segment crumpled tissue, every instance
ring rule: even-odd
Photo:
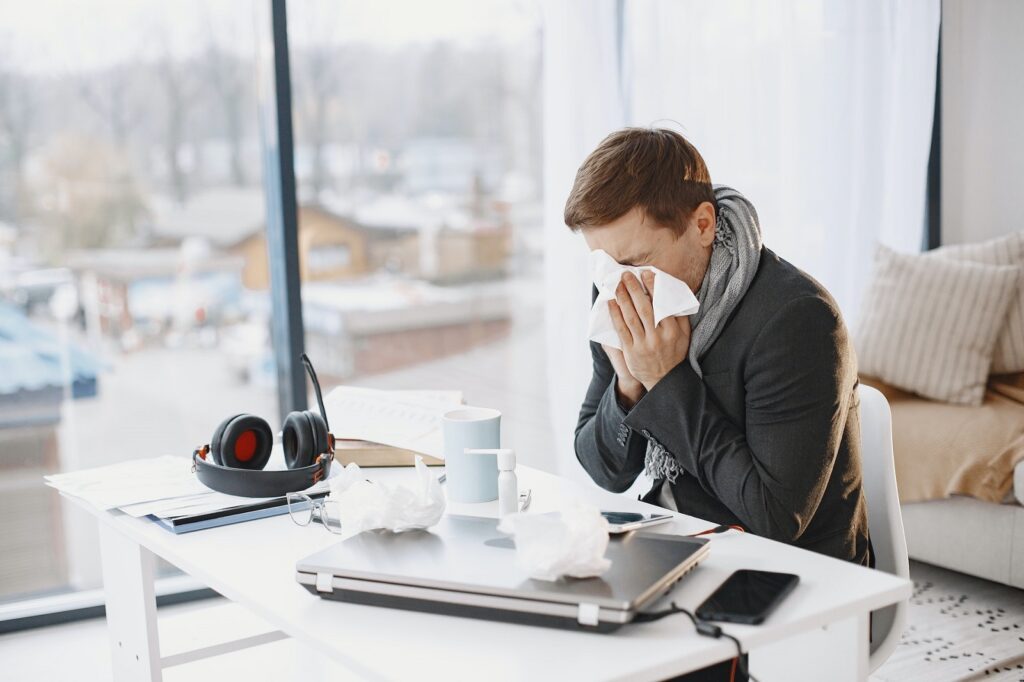
[[[614,300],[616,289],[625,271],[632,272],[642,283],[641,271],[653,271],[655,278],[652,306],[656,325],[669,316],[690,316],[699,309],[699,303],[686,283],[652,266],[625,266],[617,262],[605,251],[599,249],[591,252],[590,261],[592,280],[598,291],[589,319],[588,336],[590,340],[621,350],[621,343],[613,325],[608,308],[608,301]]]
[[[438,479],[423,462],[421,456],[415,458],[416,479],[412,487],[367,481],[356,463],[350,463],[336,476],[331,479],[328,501],[335,504],[343,533],[356,533],[373,529],[384,529],[396,532],[432,527],[441,519],[446,507],[446,502]]]
[[[604,557],[609,541],[608,522],[596,508],[574,500],[560,512],[540,514],[518,513],[503,517],[497,529],[513,536],[516,549],[516,564],[533,579],[555,581],[564,576],[583,578],[600,576],[610,568],[612,562]]]

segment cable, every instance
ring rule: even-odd
[[[733,641],[738,655],[734,659],[732,675],[734,679],[737,667],[741,675],[752,682],[758,682],[757,678],[752,675],[743,661],[742,643],[735,637],[722,631],[721,627],[710,622],[699,619],[690,611],[672,602],[669,608],[659,611],[638,613],[634,618],[634,622],[653,622],[674,614],[681,613],[687,616],[693,624],[698,634],[715,639],[724,637]]]
[[[734,660],[732,676],[734,679],[737,666],[739,666],[741,674],[749,681],[758,682],[758,681],[750,672],[742,662],[742,647],[740,642],[736,637],[721,631],[720,637],[725,637],[733,641],[737,649],[738,654]]]

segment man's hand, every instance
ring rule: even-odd
[[[626,272],[616,290],[616,299],[608,304],[613,324],[622,344],[622,354],[628,373],[648,391],[670,371],[686,358],[690,346],[691,327],[688,317],[668,317],[655,326],[652,302],[654,274],[646,270],[642,273],[643,285],[632,273]]]
[[[617,376],[617,384],[616,388],[620,405],[626,409],[630,409],[642,398],[646,391],[644,387],[629,371],[622,351],[613,347],[601,344],[610,361]]]

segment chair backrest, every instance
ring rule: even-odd
[[[891,414],[887,400],[877,389],[862,384],[859,388],[863,485],[867,504],[869,529],[875,561],[876,569],[909,579],[909,561],[896,480],[893,450]],[[874,671],[887,659],[897,645],[905,626],[907,605],[907,601],[873,612],[871,626],[870,670]]]

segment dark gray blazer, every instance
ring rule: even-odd
[[[658,443],[675,456],[685,473],[671,486],[678,510],[720,524],[740,524],[753,533],[868,566],[870,561],[866,507],[862,489],[856,358],[838,307],[826,290],[809,276],[764,247],[756,276],[716,341],[701,359],[702,379],[685,360],[661,380],[627,414],[617,402],[614,371],[601,345],[592,342],[593,377],[581,410],[575,438],[576,457],[597,484],[614,492],[626,491],[643,469],[647,441]]]

